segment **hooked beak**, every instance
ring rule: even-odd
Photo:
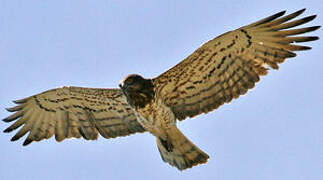
[[[124,91],[125,90],[128,88],[128,85],[122,82],[122,83],[119,84],[120,89]]]
[[[122,89],[124,85],[124,81],[122,81],[119,83],[119,87]]]

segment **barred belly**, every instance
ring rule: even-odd
[[[176,126],[176,119],[174,114],[169,107],[165,106],[162,102],[158,101],[152,101],[152,102],[146,105],[145,107],[141,108],[137,108],[135,111],[138,121],[144,128],[154,135],[158,137],[162,137],[167,135],[167,130],[171,128],[172,127]]]

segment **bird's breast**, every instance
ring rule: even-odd
[[[135,109],[135,113],[136,115],[139,123],[147,130],[156,136],[160,136],[164,135],[167,130],[172,127],[176,125],[176,119],[174,114],[169,107],[168,107],[163,103],[160,101],[154,101],[149,104],[148,104],[144,107]]]

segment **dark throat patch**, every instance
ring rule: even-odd
[[[130,105],[136,108],[143,108],[153,100],[155,95],[154,87],[151,79],[143,79],[139,81],[141,82],[135,82],[141,87],[138,89],[128,90],[126,94],[127,98],[128,101]]]

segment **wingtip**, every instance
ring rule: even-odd
[[[11,109],[12,108],[5,108],[6,111],[11,112],[12,112]]]
[[[14,112],[18,110],[14,110],[17,108],[13,107],[11,108],[6,108],[5,107],[6,111],[10,112]]]
[[[2,121],[7,123],[12,121],[7,118],[9,117],[2,119]]]
[[[305,9],[307,8],[304,8],[297,11],[297,12],[301,14],[302,13],[307,10]]]
[[[304,42],[315,41],[319,39],[319,37],[317,36],[308,36],[306,39],[299,41],[296,43],[300,42]]]
[[[277,13],[276,12],[276,16],[280,17],[278,16],[282,16],[288,11],[284,10],[282,11],[281,11]]]
[[[8,108],[4,108],[9,112],[14,112],[22,110],[24,107],[24,105],[19,105],[12,107]]]
[[[297,56],[297,54],[293,52],[289,52],[286,57],[287,58],[292,58]]]
[[[12,102],[16,104],[21,104],[22,102],[18,100],[13,100]]]
[[[311,50],[313,48],[308,46],[303,46],[303,49],[301,50]]]
[[[303,13],[305,13],[303,12],[307,9],[306,8],[302,8],[304,9],[301,9],[297,11],[290,14],[289,16],[293,16],[293,18],[298,16],[302,14]]]
[[[305,31],[301,33],[306,33],[311,32],[317,30],[321,28],[321,26],[310,26],[312,27],[308,27],[301,29]]]
[[[13,136],[10,141],[16,141],[20,138],[19,137],[15,136]]]
[[[32,142],[34,141],[32,140],[27,138],[27,139],[24,141],[23,146],[27,146],[28,145]]]
[[[3,133],[8,133],[12,131],[10,128],[8,128],[4,130]]]
[[[22,98],[24,99],[13,100],[12,102],[16,104],[20,104],[24,103],[29,99],[27,98]]]
[[[307,21],[305,22],[307,22],[311,21],[317,17],[317,15],[312,15],[307,17],[306,17],[303,19]]]
[[[311,31],[313,31],[317,30],[321,28],[321,26],[313,26],[312,28],[311,26]]]

